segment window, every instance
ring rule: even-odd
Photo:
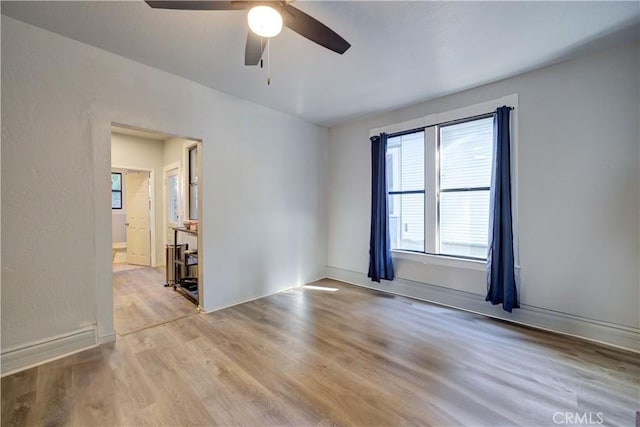
[[[387,143],[387,179],[391,248],[425,253],[482,259],[486,258],[488,242],[489,200],[492,161],[493,131],[493,114],[480,116],[426,127],[417,131],[394,134],[389,137]]]
[[[198,155],[197,146],[194,146],[188,149],[188,171],[189,177],[188,182],[189,220],[198,220],[198,171],[197,167],[198,159]]]
[[[112,172],[111,175],[111,181],[112,203],[112,209],[122,209],[122,173]]]
[[[167,223],[172,224],[178,223],[179,219],[179,182],[177,173],[173,173],[167,175],[166,182],[166,203]]]
[[[440,127],[439,150],[440,167],[439,210],[439,253],[477,258],[486,258],[488,242],[489,204],[492,158],[493,134],[493,116],[486,118]]]
[[[388,138],[386,154],[389,221],[391,247],[424,252],[425,248],[424,217],[425,210],[424,131],[407,134]]]

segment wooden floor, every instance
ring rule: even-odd
[[[67,425],[90,426],[127,425],[237,425],[256,426],[289,425],[399,426],[403,425],[466,426],[547,426],[566,423],[567,417],[587,416],[606,425],[633,426],[640,395],[640,362],[637,354],[620,351],[571,338],[515,326],[463,312],[326,280],[315,284],[337,290],[299,288],[207,315],[196,314],[118,337],[118,341],[2,379],[2,425]]]
[[[126,264],[122,265],[114,264],[113,282],[114,302],[114,329],[118,335],[124,335],[166,322],[197,313],[196,306],[171,287],[163,287],[166,280],[164,269],[159,268],[139,267]]]

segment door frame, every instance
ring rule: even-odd
[[[180,200],[179,205],[179,211],[178,215],[180,220],[184,220],[183,203],[183,194],[181,168],[181,162],[177,161],[163,166],[163,209],[162,207],[163,215],[163,240],[166,246],[168,243],[168,236],[167,232],[168,228],[167,213],[167,180],[168,172],[175,170],[177,170],[178,182],[178,196]]]
[[[190,197],[189,154],[190,149],[194,147],[197,149],[197,172],[198,187],[197,191],[198,203],[198,211],[197,244],[200,261],[197,266],[198,272],[198,296],[199,302],[198,307],[200,311],[206,312],[204,305],[205,286],[204,285],[204,256],[203,254],[205,250],[203,240],[203,182],[202,178],[203,172],[203,141],[190,138],[185,138],[187,141],[183,144],[182,151],[182,163],[183,167],[182,172],[182,202],[183,208],[182,215],[182,220],[189,219],[190,207],[190,201],[187,199]]]
[[[197,164],[198,172],[197,176],[198,180],[198,230],[200,230],[201,204],[202,196],[201,192],[202,183],[201,185],[202,157],[202,145],[200,141],[190,140],[183,144],[182,151],[182,163],[184,167],[182,176],[183,180],[182,185],[182,190],[183,220],[188,220],[190,215],[190,201],[188,200],[190,193],[190,188],[189,153],[191,149],[195,147],[197,150]]]
[[[93,179],[96,190],[93,199],[95,255],[95,304],[97,329],[96,344],[108,343],[117,340],[113,325],[113,311],[114,307],[113,294],[111,193],[111,183],[110,174],[112,166],[111,142],[113,126],[150,131],[159,131],[182,138],[200,143],[200,148],[205,146],[204,140],[212,136],[196,125],[194,129],[207,138],[190,137],[179,125],[177,129],[166,128],[168,119],[173,119],[172,115],[156,117],[148,112],[142,113],[134,106],[115,106],[113,112],[110,107],[105,110],[91,104],[90,113],[86,118],[87,127],[83,130],[92,141],[91,156],[94,174]],[[215,309],[211,301],[207,306],[206,293],[209,287],[203,266],[206,255],[204,232],[205,224],[201,223],[198,228],[199,255],[203,262],[199,263],[199,285],[200,303],[197,309],[201,312],[207,312]],[[199,217],[204,219],[202,202],[199,207]],[[203,192],[199,188],[199,197],[204,203]],[[138,125],[130,125],[126,122],[134,122]],[[200,177],[206,174],[200,169]],[[200,158],[204,157],[204,150]]]
[[[112,169],[122,169],[134,172],[143,172],[148,173],[149,177],[150,189],[149,199],[150,203],[149,223],[150,231],[150,245],[151,267],[157,267],[156,246],[155,210],[155,202],[154,198],[155,194],[155,172],[153,168],[143,168],[134,166],[118,165],[113,164]]]

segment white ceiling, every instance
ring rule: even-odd
[[[415,1],[296,1],[293,5],[328,25],[353,45],[342,57],[318,46],[287,29],[271,41],[271,86],[266,85],[266,69],[244,66],[244,47],[247,29],[245,11],[179,11],[151,9],[142,1],[116,2],[1,2],[1,13],[239,97],[327,126],[334,125],[353,118],[379,113],[508,77],[611,44],[638,38],[640,2],[437,2]]]

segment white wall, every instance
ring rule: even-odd
[[[109,339],[112,329],[110,173],[110,126],[113,122],[203,139],[202,182],[206,189],[201,200],[203,245],[200,249],[206,288],[202,303],[205,310],[211,310],[308,282],[322,276],[326,260],[326,179],[327,159],[326,130],[294,117],[250,103],[92,47],[2,16],[2,247],[11,249],[2,252],[2,351],[6,351],[96,324],[100,341]]]
[[[163,188],[164,142],[135,136],[113,133],[111,137],[111,162],[114,167],[123,167],[133,170],[137,169],[146,170],[152,170],[153,182],[154,182],[153,195],[154,214],[153,227],[155,231],[155,255],[156,265],[163,265],[165,258],[164,254],[163,227]],[[123,181],[126,179],[123,174]]]
[[[639,262],[640,257],[639,202],[639,63],[638,44],[632,44],[587,56],[495,83],[365,120],[349,123],[329,130],[329,237],[328,271],[331,276],[367,283],[370,205],[370,129],[491,100],[514,93],[519,95],[518,119],[519,223],[521,278],[520,297],[524,305],[567,314],[624,329],[636,334],[639,323]],[[429,265],[405,260],[396,260],[397,277],[465,292],[482,302],[485,290],[485,272]],[[380,288],[399,292],[400,284],[386,282]],[[491,312],[509,318],[518,318],[517,309],[512,316],[498,309]],[[411,292],[402,287],[403,292],[420,293],[420,286],[413,286]]]
[[[192,142],[181,138],[177,138],[169,138],[164,141],[163,148],[163,157],[164,165],[168,165],[176,162],[180,163],[181,170],[183,167],[182,163],[183,159],[184,144]]]

